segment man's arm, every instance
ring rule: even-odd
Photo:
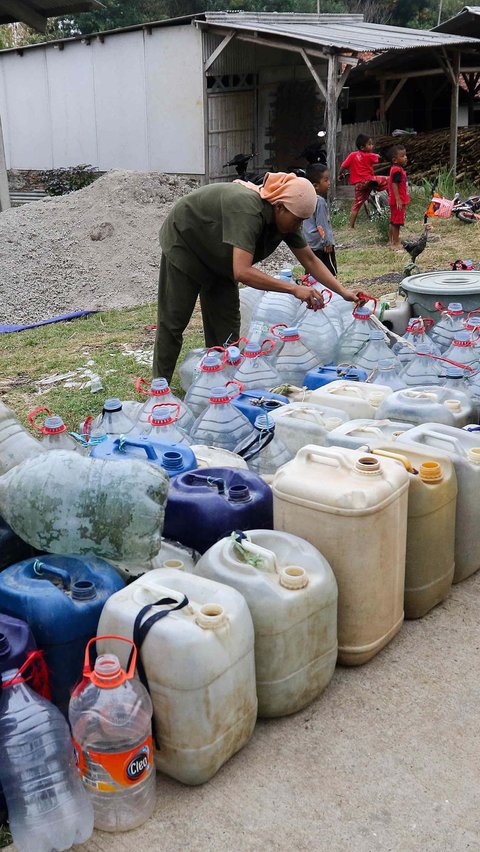
[[[306,247],[298,249],[291,249],[298,261],[303,265],[306,271],[329,289],[336,293],[346,300],[355,302],[361,300],[360,294],[363,292],[358,289],[350,289],[346,288],[339,282],[322,262],[316,256],[310,247]]]

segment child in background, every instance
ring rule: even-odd
[[[388,180],[386,176],[375,176],[373,169],[373,165],[379,162],[379,155],[373,152],[373,139],[365,134],[358,134],[356,141],[357,151],[351,152],[341,165],[339,175],[339,181],[343,176],[344,172],[348,169],[350,174],[349,181],[355,188],[354,202],[352,206],[349,226],[353,229],[360,209],[369,197],[372,188],[386,189]]]
[[[402,249],[399,237],[400,235],[400,228],[405,222],[405,210],[410,200],[408,192],[408,187],[407,176],[404,168],[407,162],[407,155],[405,147],[400,145],[394,145],[390,151],[390,159],[392,164],[388,181],[390,212],[389,241],[389,246],[394,249]]]
[[[312,183],[318,197],[315,213],[303,222],[303,231],[305,239],[316,255],[333,275],[337,276],[337,266],[335,252],[335,243],[330,222],[328,204],[326,200],[330,186],[330,173],[326,165],[319,163],[307,165],[305,173],[306,178]]]

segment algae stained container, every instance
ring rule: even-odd
[[[274,527],[300,536],[313,544],[325,556],[332,568],[338,584],[338,661],[346,665],[360,665],[368,661],[386,645],[400,629],[404,616],[403,609],[407,523],[408,473],[396,462],[389,459],[379,459],[364,452],[335,447],[329,448],[308,445],[277,472],[272,485],[274,497]]]

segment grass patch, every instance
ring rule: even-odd
[[[8,846],[13,842],[11,834],[7,825],[0,825],[0,848]]]

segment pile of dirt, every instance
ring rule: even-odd
[[[195,180],[151,172],[113,171],[101,177],[85,189],[57,198],[49,198],[7,211],[0,215],[0,286],[1,322],[8,323],[32,322],[74,310],[119,308],[155,301],[160,253],[158,234],[162,222],[176,200],[198,186]]]

